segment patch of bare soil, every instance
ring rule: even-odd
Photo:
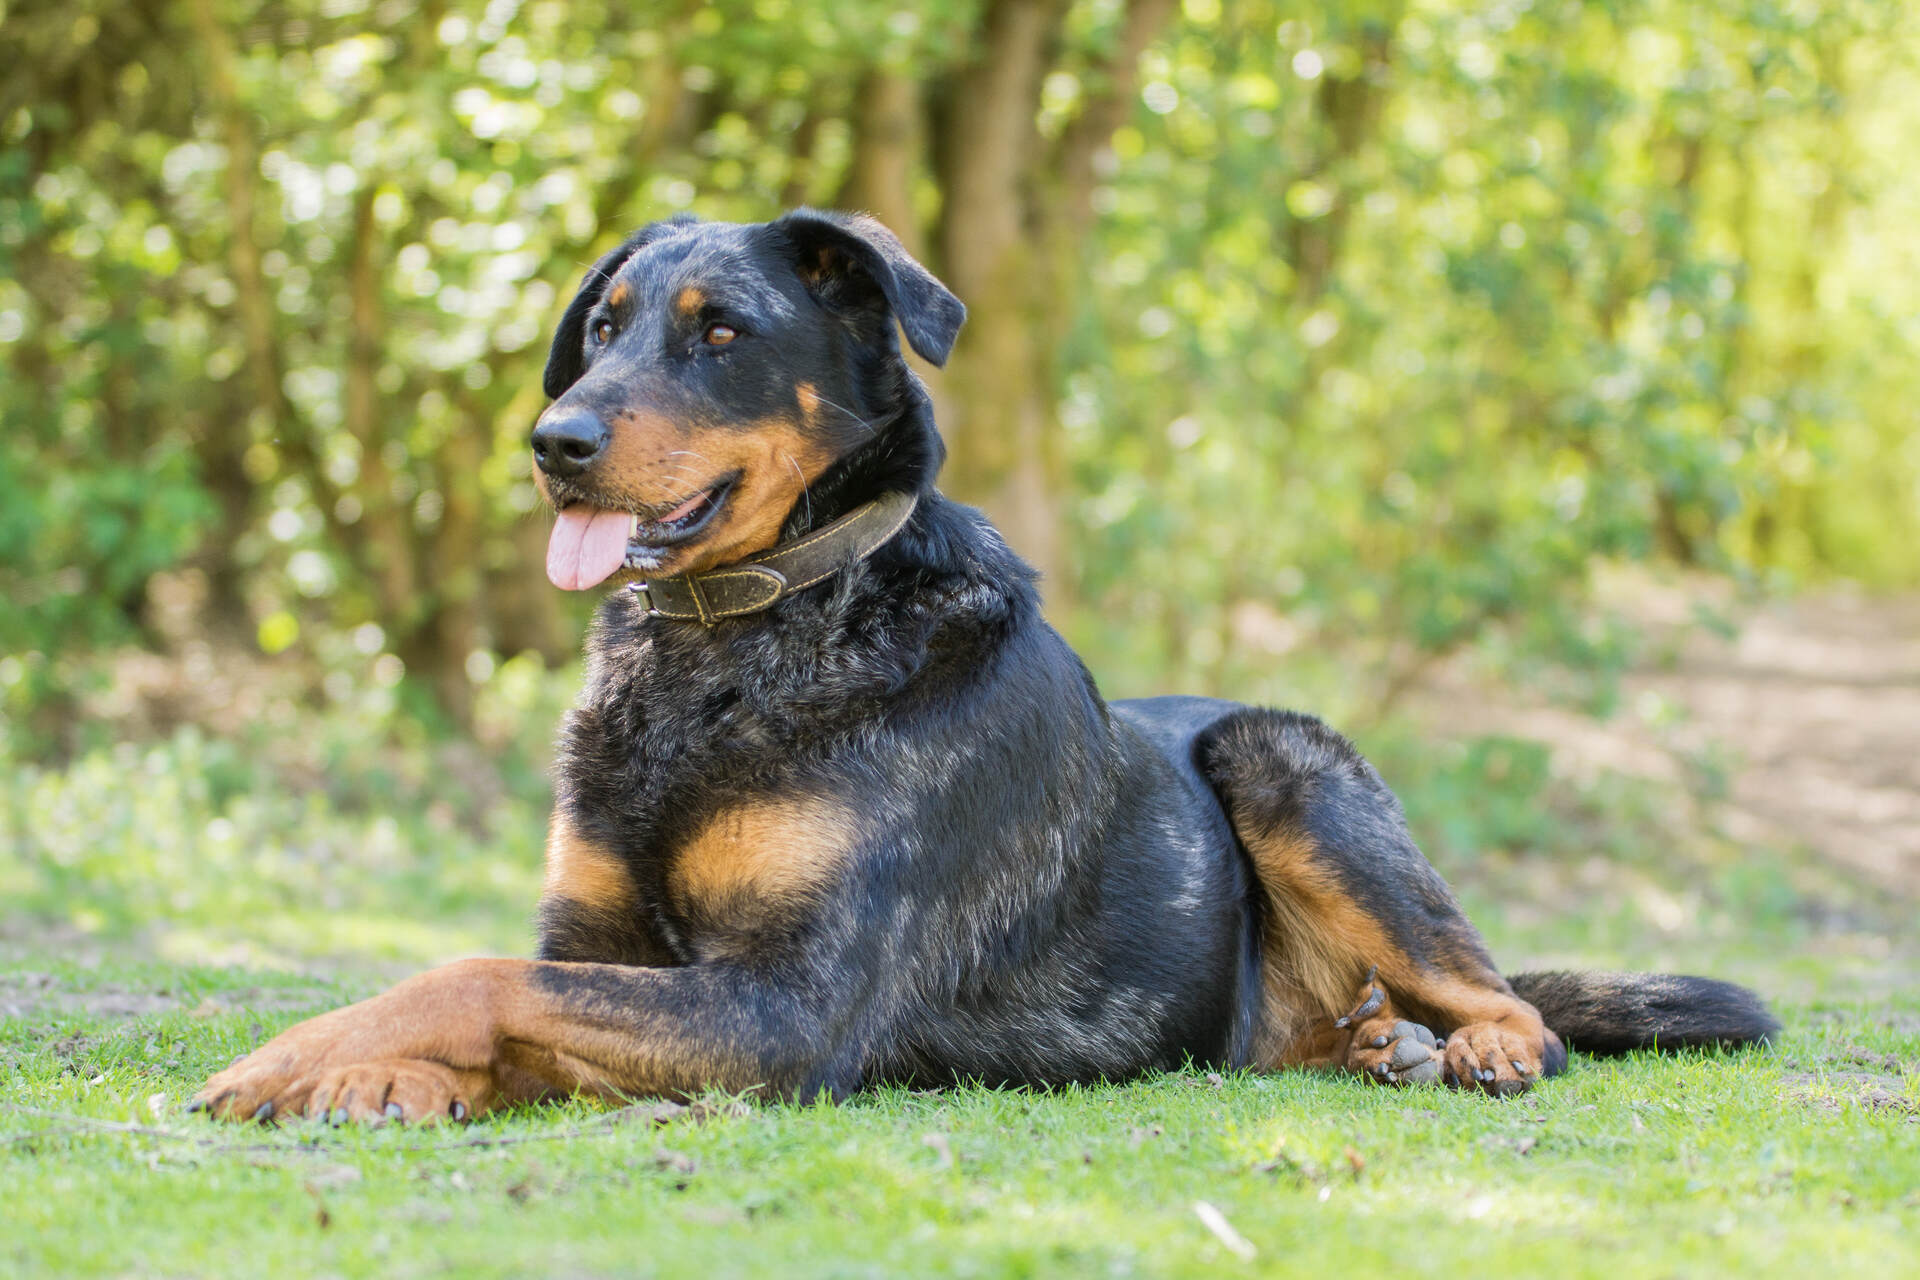
[[[1732,603],[1725,586],[1695,579],[1666,584],[1624,574],[1603,584],[1603,601],[1646,628],[1658,659],[1625,677],[1625,710],[1602,722],[1521,690],[1476,681],[1460,663],[1440,668],[1411,701],[1417,714],[1455,734],[1505,733],[1545,742],[1554,749],[1556,768],[1578,775],[1604,769],[1723,794],[1710,796],[1715,823],[1735,840],[1809,852],[1898,898],[1920,900],[1920,597],[1874,598],[1837,590],[1753,607]],[[1736,630],[1731,640],[1694,624],[1702,607],[1724,614]],[[1703,773],[1718,781],[1703,789]]]
[[[327,1003],[334,996],[321,987],[252,987],[227,991],[195,999],[167,988],[139,988],[113,984],[76,987],[49,973],[23,972],[0,975],[0,1016],[24,1018],[78,1014],[110,1019],[133,1018],[184,1010],[199,1018],[242,1010],[260,1012],[306,1009]]]
[[[1903,1117],[1907,1123],[1920,1123],[1920,1105],[1913,1097],[1899,1091],[1898,1081],[1891,1084],[1884,1078],[1858,1072],[1834,1072],[1825,1074],[1797,1073],[1784,1078],[1783,1096],[1789,1101],[1838,1115],[1851,1103],[1869,1111]]]

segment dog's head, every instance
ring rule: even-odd
[[[918,355],[943,364],[966,310],[884,227],[869,218],[799,210],[771,223],[743,225],[682,219],[650,225],[597,262],[560,321],[544,375],[552,401],[531,432],[537,485],[559,514],[548,555],[548,576],[563,589],[591,589],[625,567],[659,577],[731,563],[772,546],[801,496],[838,461],[873,441],[911,380],[899,353],[896,321]]]

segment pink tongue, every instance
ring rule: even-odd
[[[555,586],[568,590],[584,590],[599,584],[622,567],[633,520],[631,514],[575,504],[560,512],[551,535],[547,557],[547,576]]]

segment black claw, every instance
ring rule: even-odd
[[[451,1111],[452,1118],[458,1121],[464,1121],[467,1116],[467,1106],[462,1102],[456,1101],[452,1104]]]
[[[271,1119],[275,1112],[275,1105],[273,1101],[269,1100],[260,1105],[253,1114],[253,1120],[263,1122]]]
[[[1437,1037],[1433,1047],[1437,1050],[1444,1050],[1448,1041],[1443,1037]]]
[[[1376,1064],[1373,1070],[1376,1076],[1385,1079],[1390,1073],[1390,1069],[1387,1063],[1383,1062]]]
[[[402,1118],[404,1112],[400,1104],[393,1102],[388,1102],[384,1108],[384,1114],[390,1118],[397,1119]]]
[[[205,1099],[195,1098],[187,1104],[185,1109],[187,1113],[197,1113],[206,1110],[208,1105]]]
[[[1384,993],[1377,987],[1370,986],[1368,994],[1361,1004],[1348,1014],[1335,1020],[1334,1027],[1342,1029],[1350,1025],[1353,1021],[1367,1017],[1378,1011],[1384,1004]]]
[[[1490,1083],[1494,1081],[1496,1077],[1495,1071],[1489,1068],[1482,1068],[1477,1073],[1477,1077],[1481,1083]]]
[[[1380,1035],[1375,1037],[1371,1043],[1371,1047],[1377,1049],[1386,1047],[1389,1042],[1389,1037],[1385,1035]]]

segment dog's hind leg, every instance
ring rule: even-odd
[[[1398,801],[1354,747],[1315,718],[1293,713],[1248,708],[1207,729],[1198,744],[1199,762],[1218,794],[1261,886],[1263,989],[1254,1035],[1253,1061],[1266,1068],[1313,1066],[1350,1070],[1384,1084],[1435,1080],[1501,1095],[1517,1093],[1564,1068],[1567,1053],[1558,1038],[1497,972],[1479,935],[1408,834]]]

